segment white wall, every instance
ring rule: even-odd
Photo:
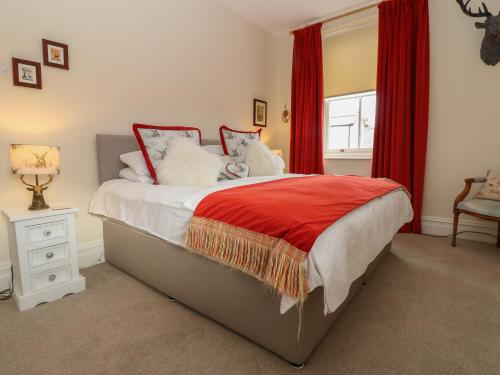
[[[454,198],[464,187],[463,178],[474,176],[484,176],[488,168],[500,170],[500,108],[499,101],[500,75],[500,66],[488,67],[481,61],[479,54],[483,33],[474,27],[475,20],[465,16],[454,1],[430,0],[431,74],[429,140],[423,214],[433,227],[427,226],[428,231],[435,231],[437,226],[441,226],[441,233],[448,233]],[[277,39],[278,46],[277,63],[278,68],[277,95],[280,103],[285,101],[290,102],[290,82],[293,41],[291,36],[283,35]],[[326,172],[370,174],[370,161],[362,160],[351,161],[334,160],[326,163]],[[279,129],[273,132],[283,138],[289,135],[289,127],[275,121],[274,126]],[[500,0],[489,0],[488,5],[491,10],[496,12],[500,11]],[[281,144],[286,144],[289,140],[280,139]],[[489,225],[490,232],[495,232],[493,226]]]
[[[464,177],[484,176],[489,168],[500,170],[500,92],[500,64],[495,67],[486,66],[480,58],[480,48],[484,32],[475,28],[474,23],[479,20],[465,16],[455,2],[430,1],[431,69],[429,141],[425,190],[424,215],[450,217],[454,197],[464,188]],[[489,0],[487,5],[495,15],[500,11],[500,0]]]
[[[275,120],[271,126],[267,130],[270,138],[269,141],[273,148],[283,149],[283,157],[288,166],[289,157],[290,135],[290,122],[286,123],[282,122],[282,113],[286,104],[288,110],[290,110],[291,100],[291,80],[292,68],[293,46],[293,38],[288,35],[276,37],[275,41],[276,45],[275,57],[276,63],[275,78],[274,82],[276,87],[275,90],[275,98],[274,102],[276,103]]]
[[[77,219],[77,239],[80,244],[92,243],[102,238],[100,220],[86,213],[91,196],[98,186],[94,137],[96,133],[131,134],[131,123],[136,122],[160,124],[186,124],[200,126],[205,138],[216,138],[219,124],[223,122],[240,129],[251,129],[253,97],[270,101],[270,123],[275,118],[271,100],[276,86],[273,81],[275,65],[274,42],[270,35],[214,2],[202,0],[147,0],[98,1],[27,0],[3,2],[0,14],[0,62],[8,66],[8,74],[0,76],[0,209],[28,207],[31,197],[17,178],[9,174],[8,145],[14,143],[61,145],[62,171],[46,193],[47,203],[66,202],[82,209]],[[10,59],[14,57],[42,61],[41,38],[69,43],[70,71],[42,66],[43,91],[13,86]],[[9,260],[6,219],[0,215],[0,264]]]

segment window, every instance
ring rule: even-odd
[[[373,147],[375,123],[376,95],[375,91],[370,91],[357,94],[338,96],[325,99],[326,147],[326,154],[335,157],[367,158],[371,157]]]

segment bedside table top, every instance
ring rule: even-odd
[[[55,208],[50,208],[46,210],[35,211],[31,211],[26,209],[11,209],[3,210],[3,213],[6,215],[10,222],[14,222],[33,219],[40,218],[48,217],[66,214],[79,212],[79,208],[70,208],[66,207],[61,209]]]

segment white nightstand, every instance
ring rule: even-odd
[[[79,210],[75,208],[57,210],[29,211],[3,211],[10,221],[9,230],[9,243],[14,275],[14,298],[20,311],[32,308],[41,303],[54,301],[68,294],[75,293],[85,290],[85,278],[80,275],[77,261],[74,216]]]

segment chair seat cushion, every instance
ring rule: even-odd
[[[458,204],[458,209],[468,211],[479,214],[493,217],[500,218],[500,201],[480,199],[472,199],[467,201],[463,201]]]

